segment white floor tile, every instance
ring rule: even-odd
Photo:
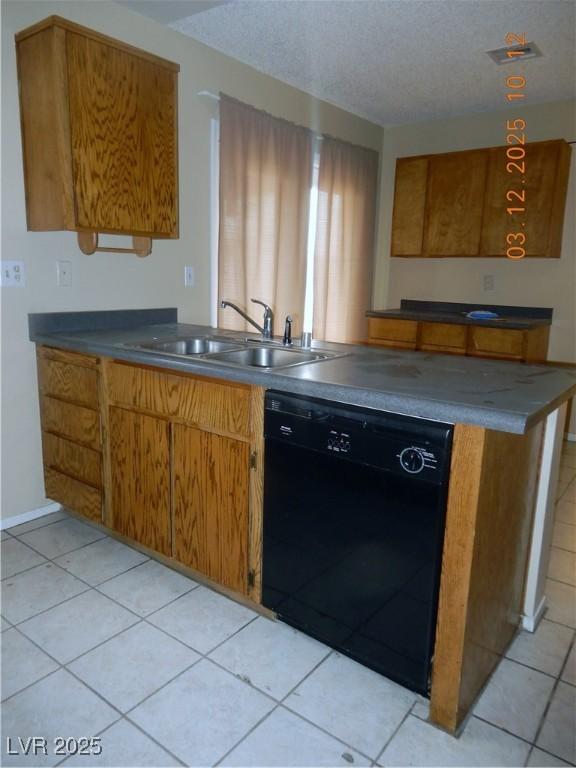
[[[534,747],[526,764],[527,768],[552,768],[556,767],[569,766],[570,764],[554,756],[535,747]]]
[[[0,541],[3,541],[11,539],[13,537],[5,530],[1,530],[0,533]]]
[[[559,501],[557,504],[555,514],[555,520],[561,522],[568,524],[576,525],[576,503],[567,501]]]
[[[548,578],[566,583],[576,587],[576,553],[552,546],[550,554],[550,560],[548,572]],[[575,526],[568,526],[576,528]]]
[[[553,529],[553,536],[552,545],[571,552],[576,552],[576,526],[561,522],[555,521]]]
[[[553,676],[558,676],[563,664],[574,635],[574,631],[568,628],[543,619],[534,633],[524,631],[520,632],[509,649],[506,655],[509,658]]]
[[[207,660],[203,660],[152,696],[130,713],[130,718],[160,743],[164,745],[188,766],[206,766],[215,764],[274,707],[274,702],[270,699]]]
[[[0,617],[0,626],[2,633],[11,627],[11,625],[4,617]]]
[[[2,612],[12,624],[16,624],[29,618],[44,610],[49,608],[86,590],[88,586],[53,564],[49,563],[34,568],[2,581]]]
[[[503,658],[474,709],[475,715],[526,740],[531,741],[535,738],[542,716],[547,705],[555,683],[554,678]]]
[[[2,665],[2,677],[1,684],[2,700],[25,688],[58,668],[58,664],[23,636],[15,629],[9,629],[3,634],[1,651]]]
[[[78,768],[97,766],[107,767],[112,766],[122,766],[122,768],[139,768],[143,767],[160,768],[167,766],[179,766],[180,763],[132,724],[123,719],[114,724],[100,735],[101,754],[82,755],[72,756],[66,759],[62,764],[68,768],[74,766]]]
[[[69,669],[119,709],[126,712],[193,663],[199,658],[195,652],[146,623],[140,623],[108,641],[70,664]]]
[[[330,648],[286,625],[260,616],[209,655],[234,674],[277,699],[283,698],[324,658],[330,653]]]
[[[17,539],[11,538],[10,540],[6,540],[1,543],[1,575],[2,579],[7,578],[47,561],[40,555]]]
[[[104,533],[92,527],[77,520],[69,518],[53,524],[41,527],[20,536],[19,539],[51,560],[67,552],[77,549],[105,536]]]
[[[561,500],[563,501],[576,502],[576,482],[572,481],[561,496]]]
[[[547,610],[546,615],[547,619],[576,628],[576,587],[548,579],[546,583]]]
[[[568,483],[572,481],[576,476],[576,468],[572,467],[561,461],[559,473],[559,481]]]
[[[207,653],[255,618],[257,614],[251,610],[207,588],[200,586],[149,617],[148,621],[203,654]]]
[[[570,654],[566,663],[566,667],[562,672],[561,679],[566,682],[576,686],[576,643],[572,648]]]
[[[196,582],[153,560],[148,561],[102,584],[99,588],[102,592],[141,616],[147,616],[182,595],[188,592],[197,586]]]
[[[417,699],[416,695],[361,665],[339,654],[333,654],[316,670],[287,698],[285,705],[359,751],[374,759]]]
[[[58,521],[72,519],[70,515],[63,511],[59,511],[35,519],[26,523],[11,527],[9,531],[13,536],[17,536]]]
[[[221,766],[303,766],[369,766],[372,761],[361,756],[348,747],[292,713],[280,707],[273,712],[253,731],[222,761]]]
[[[137,622],[139,618],[94,590],[89,590],[19,625],[19,629],[27,636],[60,662],[64,664],[93,648],[117,633]]]
[[[142,553],[115,540],[107,537],[91,544],[79,550],[61,556],[55,561],[63,568],[89,584],[95,586],[147,560],[147,556]]]
[[[61,669],[14,696],[2,705],[2,765],[52,766],[61,761],[63,756],[54,755],[54,738],[95,734],[118,718],[118,714],[108,705],[65,670]],[[7,755],[7,738],[11,736],[13,747],[19,736],[38,735],[47,739],[48,752],[47,756],[29,754]]]
[[[409,716],[398,730],[378,761],[379,765],[388,766],[524,766],[531,745],[519,739],[475,718],[470,719],[463,734],[457,739],[441,730],[413,716]]]
[[[571,763],[576,763],[576,734],[575,723],[576,701],[576,687],[560,682],[556,689],[536,744],[543,749]]]

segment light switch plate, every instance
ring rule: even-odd
[[[0,286],[5,287],[24,287],[26,282],[25,275],[25,266],[23,261],[17,260],[1,260]]]
[[[193,287],[195,282],[194,267],[192,266],[184,266],[184,283],[185,287]]]
[[[494,289],[494,275],[484,275],[483,278],[483,290],[486,291],[493,291]]]
[[[72,261],[62,260],[57,262],[57,283],[59,287],[70,287],[72,284]]]

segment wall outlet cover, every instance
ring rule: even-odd
[[[17,260],[1,260],[0,286],[5,287],[24,287],[26,283],[25,266],[23,261]]]
[[[60,287],[70,287],[72,284],[72,261],[62,260],[57,262],[57,285]]]
[[[184,284],[186,287],[190,287],[194,286],[195,279],[194,270],[194,266],[184,266]]]

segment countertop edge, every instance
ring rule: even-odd
[[[260,386],[287,392],[328,399],[347,404],[387,411],[429,420],[455,424],[459,423],[509,433],[524,434],[576,393],[576,384],[561,395],[528,416],[505,410],[480,406],[469,406],[456,403],[443,402],[437,399],[394,394],[348,385],[299,379],[273,372],[248,371],[197,360],[180,359],[97,342],[71,339],[59,334],[35,334],[29,338],[35,343],[142,365]],[[434,417],[430,416],[430,408],[434,409]],[[406,408],[407,401],[411,407]]]

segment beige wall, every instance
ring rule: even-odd
[[[27,273],[27,287],[2,290],[2,517],[17,515],[47,503],[43,491],[34,348],[27,338],[27,313],[32,312],[178,306],[180,320],[209,323],[209,128],[215,104],[197,95],[199,90],[223,91],[281,117],[375,149],[381,147],[382,129],[360,118],[315,99],[113,3],[104,1],[66,2],[30,2],[21,0],[2,2],[2,259],[24,259]],[[143,259],[122,254],[96,254],[89,257],[79,253],[73,233],[33,233],[26,230],[14,41],[15,32],[55,13],[180,63],[181,67],[179,92],[180,184],[180,240],[169,242],[155,241],[151,257]],[[56,261],[63,258],[72,262],[73,284],[69,289],[56,286]],[[197,280],[194,288],[183,288],[183,266],[193,264]]]
[[[499,112],[470,115],[451,119],[385,129],[381,158],[380,227],[376,258],[373,308],[391,308],[399,306],[401,298],[447,301],[554,307],[554,317],[551,332],[549,358],[576,363],[576,145],[573,150],[561,259],[512,261],[505,259],[406,259],[389,257],[395,162],[397,157],[500,145],[505,143],[505,120],[521,117],[526,121],[526,134],[530,141],[563,138],[569,141],[576,140],[576,101],[551,103]],[[494,275],[495,291],[483,291],[483,275]],[[576,433],[576,415],[574,413],[570,432]]]

